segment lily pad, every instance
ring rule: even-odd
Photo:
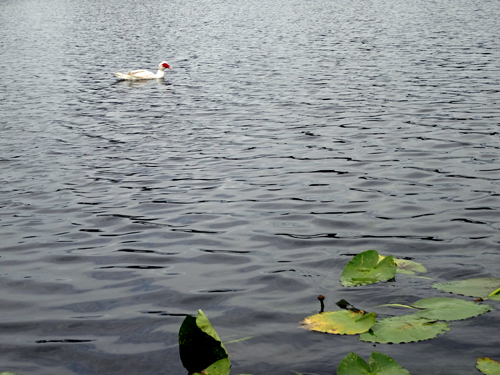
[[[410,305],[415,308],[422,309],[414,314],[415,315],[423,318],[448,321],[461,320],[477,316],[492,310],[493,308],[488,305],[480,305],[471,301],[462,300],[453,298],[438,297],[436,298],[432,298],[422,299]]]
[[[427,269],[421,264],[420,263],[409,260],[404,259],[394,258],[394,262],[395,262],[397,267],[396,272],[404,274],[415,275],[415,272],[422,273],[428,272],[427,271]],[[379,253],[379,259],[381,260],[385,258],[387,256],[380,255]]]
[[[347,301],[344,299],[342,299],[337,302],[336,303],[337,306],[343,309],[348,310],[353,312],[357,312],[362,311],[355,307]]]
[[[192,374],[195,375],[229,375],[231,366],[231,362],[230,362],[229,358],[224,358],[212,364],[205,369],[199,372]]]
[[[181,361],[186,369],[190,372],[194,373],[203,371],[221,359],[228,358],[228,354],[224,346],[215,330],[203,312],[200,309],[196,318],[192,316],[186,316],[179,330],[179,345]]]
[[[485,299],[489,298],[496,300],[500,300],[500,278],[495,278],[490,277],[486,278],[477,278],[440,283],[431,284],[432,287],[443,291],[467,296],[478,297]]]
[[[378,352],[372,352],[369,361],[369,365],[360,357],[355,353],[350,352],[339,364],[337,371],[337,375],[409,375],[411,374],[390,357]]]
[[[363,311],[354,312],[354,311],[345,310],[343,311],[329,311],[313,315],[304,319],[302,322],[302,327],[308,330],[332,334],[353,335],[366,332],[375,324],[376,318],[375,313],[366,313]]]
[[[392,256],[384,257],[381,261],[377,250],[368,250],[357,255],[347,264],[342,273],[341,278],[341,282],[343,286],[354,286],[365,285],[392,279],[395,275],[397,267]]]
[[[368,342],[389,343],[403,343],[427,340],[434,338],[439,334],[450,330],[449,325],[445,322],[437,322],[439,321],[419,317],[414,315],[408,315],[396,317],[386,318],[376,322],[369,331],[360,335],[360,340]]]
[[[500,362],[499,362],[487,357],[483,357],[478,359],[476,363],[476,367],[482,372],[487,375],[500,375]]]

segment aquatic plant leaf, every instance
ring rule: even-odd
[[[348,310],[342,311],[329,311],[313,315],[304,319],[301,323],[303,328],[314,331],[332,334],[340,334],[353,335],[366,332],[375,324],[376,318],[375,313],[366,313],[363,311],[356,312]]]
[[[342,299],[337,302],[336,301],[336,305],[342,309],[349,310],[354,312],[358,312],[361,311],[344,299]]]
[[[413,314],[403,316],[386,318],[379,321],[367,332],[360,335],[360,340],[368,342],[389,343],[403,343],[426,340],[434,338],[439,334],[450,330],[448,323],[418,317]]]
[[[378,352],[372,352],[371,356],[369,360],[369,365],[360,357],[355,353],[350,352],[340,363],[337,370],[337,375],[409,375],[411,374],[390,357]]]
[[[192,374],[195,375],[229,375],[231,366],[231,362],[230,362],[229,358],[223,358],[207,367],[207,368],[199,372]]]
[[[410,375],[410,373],[400,365],[395,360],[388,356],[378,352],[372,352],[369,360],[369,364],[373,374],[388,375]]]
[[[500,300],[500,293],[496,294],[492,294],[500,288],[500,278],[486,277],[488,278],[477,278],[440,283],[436,283],[431,285],[433,288],[447,292],[474,297],[479,297],[484,299],[488,298],[496,300]]]
[[[499,300],[500,302],[500,288],[498,288],[498,289],[494,291],[491,293],[490,294],[487,298],[490,299]]]
[[[185,368],[190,372],[201,372],[221,359],[228,358],[228,354],[224,346],[215,330],[203,312],[200,309],[196,318],[192,316],[186,316],[179,330],[179,345],[181,360]]]
[[[343,286],[354,286],[365,285],[392,279],[395,275],[397,268],[392,256],[388,256],[380,260],[378,252],[375,250],[368,250],[357,255],[347,264],[342,273],[341,278],[341,282]]]
[[[423,273],[427,272],[427,269],[421,264],[410,260],[400,259],[395,258],[394,260],[397,266],[397,273],[402,273],[412,275],[416,274],[414,273],[416,272]]]
[[[395,262],[397,267],[396,272],[404,274],[415,275],[415,272],[423,273],[427,272],[427,269],[421,264],[420,263],[409,260],[404,259],[394,258],[394,262]],[[379,253],[379,259],[381,260],[387,256],[380,255]]]
[[[422,299],[410,305],[415,308],[422,309],[414,314],[415,315],[423,318],[448,321],[461,320],[477,316],[492,310],[493,308],[488,305],[480,305],[474,302],[452,298],[441,297],[433,298]]]
[[[482,357],[477,360],[476,364],[476,368],[480,370],[482,372],[487,375],[500,375],[500,362],[499,362],[487,357]]]
[[[370,375],[371,371],[368,365],[360,356],[355,353],[351,352],[341,361],[337,369],[337,375]]]

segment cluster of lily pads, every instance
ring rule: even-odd
[[[482,304],[486,299],[500,301],[500,278],[475,278],[450,282],[432,284],[431,286],[439,290],[476,298],[474,301],[443,297],[422,299],[410,305],[390,304],[382,306],[404,307],[415,311],[413,314],[386,318],[376,321],[376,312],[367,312],[357,309],[344,300],[336,303],[344,310],[320,312],[302,320],[302,327],[306,329],[330,334],[349,335],[359,335],[361,341],[381,343],[404,343],[431,339],[450,330],[448,321],[460,320],[474,317],[492,310],[493,306]],[[217,333],[201,309],[196,317],[186,316],[179,330],[179,344],[181,360],[190,375],[229,375],[231,366],[228,352]],[[391,256],[382,256],[375,250],[368,250],[357,255],[346,265],[341,276],[341,284],[347,287],[365,285],[392,280],[397,272],[412,275],[426,272],[425,267],[419,263],[404,259],[395,259]],[[367,363],[355,353],[350,353],[338,364],[337,375],[409,375],[410,373],[389,356],[374,351]],[[490,358],[482,357],[477,360],[476,367],[486,375],[500,375],[500,363]],[[0,375],[19,375],[3,371]]]
[[[483,303],[486,299],[500,301],[500,278],[475,278],[431,285],[434,289],[477,298],[473,301],[443,297],[421,299],[410,305],[390,304],[383,306],[405,307],[415,312],[413,314],[386,318],[376,321],[376,312],[367,312],[357,309],[344,300],[337,303],[344,310],[320,312],[302,320],[302,328],[325,333],[344,335],[359,335],[361,341],[381,343],[404,343],[431,339],[450,330],[448,322],[474,317],[493,310],[492,306]],[[181,326],[179,333],[180,356],[183,364],[191,375],[229,375],[231,365],[227,351],[215,330],[203,312],[199,309],[197,317],[187,316]],[[347,287],[372,284],[393,279],[396,273],[403,273],[413,275],[426,272],[425,267],[419,263],[404,259],[396,259],[391,256],[382,256],[375,250],[368,250],[357,255],[346,265],[341,276],[341,284]],[[357,375],[361,374],[390,375],[409,375],[410,373],[402,367],[392,358],[381,353],[373,352],[368,363],[354,353],[349,353],[340,363],[337,370],[337,375]],[[486,375],[500,375],[500,362],[484,357],[477,360],[476,367]]]
[[[481,298],[476,302],[461,299],[442,297],[421,299],[411,305],[391,304],[383,306],[405,307],[415,311],[413,314],[382,319],[377,322],[375,312],[368,313],[351,307],[341,311],[334,311],[322,312],[304,319],[302,323],[303,328],[326,333],[351,335],[360,334],[360,341],[383,343],[403,343],[426,340],[450,330],[448,321],[461,320],[477,316],[492,310],[492,306],[479,303],[489,298],[500,300],[500,279],[490,278],[464,280],[448,283],[436,283],[431,286],[444,291],[461,294],[467,294]],[[371,284],[392,279],[397,272],[406,273],[427,272],[421,264],[403,259],[395,259],[391,256],[380,256],[376,250],[369,250],[355,256],[346,266],[341,276],[341,282],[345,287]]]

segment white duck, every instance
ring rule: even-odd
[[[114,75],[120,79],[129,80],[134,80],[157,79],[162,79],[165,74],[164,69],[171,69],[171,67],[165,60],[159,64],[157,73],[156,74],[150,71],[146,70],[133,70],[126,73],[115,72]]]

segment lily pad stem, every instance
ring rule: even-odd
[[[320,302],[321,306],[320,314],[321,313],[325,312],[324,311],[324,303],[325,297],[324,295],[320,295],[317,297]]]
[[[493,292],[489,295],[488,296],[487,298],[490,298],[495,295],[499,293],[500,293],[500,288],[499,288]]]

